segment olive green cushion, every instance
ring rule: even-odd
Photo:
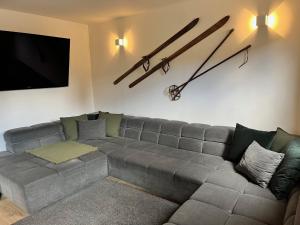
[[[71,117],[66,117],[60,118],[61,123],[62,123],[65,136],[66,140],[71,140],[73,141],[78,139],[78,134],[77,121],[85,121],[88,119],[86,114],[83,115]]]
[[[249,145],[254,141],[255,141],[263,147],[269,149],[272,140],[275,134],[274,130],[273,132],[261,131],[257,130],[248,128],[243,126],[239,124],[236,124],[236,127],[234,135],[232,144],[227,155],[227,159],[234,162],[239,162]]]
[[[43,159],[55,164],[57,164],[71,160],[79,157],[86,154],[98,150],[96,149],[98,148],[87,145],[71,141],[68,141],[64,142],[60,142],[55,144],[49,145],[34,149],[26,151],[27,152],[35,156]]]
[[[99,112],[99,118],[107,120],[106,121],[106,135],[112,137],[118,137],[119,135],[119,131],[121,123],[121,122],[123,115],[121,114],[116,114],[104,112]]]
[[[277,128],[277,130],[272,142],[270,150],[277,152],[281,152],[283,149],[288,143],[296,138],[296,136],[288,133],[282,129],[281,128]]]
[[[300,139],[295,139],[290,142],[282,151],[285,155],[283,161],[273,176],[270,182],[269,186],[274,195],[279,199],[281,199],[288,198],[289,194],[298,182],[299,182],[300,178]]]

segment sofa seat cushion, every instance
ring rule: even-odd
[[[109,169],[109,173],[115,176],[116,176],[113,171],[122,173],[125,167],[125,162],[126,158],[133,154],[140,152],[137,150],[132,149],[128,148],[118,148],[120,149],[116,149],[108,154]],[[101,148],[100,151],[102,151]]]
[[[103,153],[99,151],[95,151],[97,152],[92,152],[83,156],[82,156],[78,159],[83,162],[84,162],[85,166],[84,165],[85,170],[84,175],[85,173],[85,184],[89,184],[100,180],[108,175],[108,169],[107,156]]]
[[[20,153],[22,154],[16,154],[18,155],[14,154],[8,155],[1,157],[0,158],[0,170],[1,172],[1,168],[7,166],[7,165],[16,164],[16,163],[32,159],[34,157],[29,154],[25,153]]]
[[[183,184],[188,185],[193,184],[199,186],[203,184],[207,179],[209,175],[213,170],[211,168],[204,166],[203,165],[189,162],[190,163],[186,163],[176,171],[175,176],[175,182],[180,182]]]
[[[295,215],[300,213],[300,185],[298,185],[293,191],[290,196],[289,199],[285,213],[284,220],[285,224],[286,223],[290,220],[294,220]],[[298,216],[300,216],[299,214]]]
[[[205,181],[208,183],[210,183],[224,187],[234,190],[239,191],[237,192],[243,193],[248,183],[247,179],[238,173],[230,171],[218,170],[214,171],[216,172],[211,173],[207,180]]]
[[[240,196],[233,211],[233,214],[235,214],[248,217],[270,225],[281,225],[283,220],[285,209],[285,203],[284,203],[280,201],[272,200],[251,195],[245,195],[245,194]]]
[[[58,176],[56,171],[39,165],[28,160],[23,160],[25,161],[21,161],[1,167],[0,174],[0,178],[1,190],[2,194],[13,202],[25,211],[28,212],[32,212],[36,211],[41,208],[47,206],[51,202],[59,200],[60,194],[58,190],[57,192],[56,184],[58,180]]]
[[[40,179],[50,175],[55,174],[55,171],[44,167],[39,166],[39,165],[28,160],[24,161],[23,161],[12,164],[6,166],[1,168],[0,172],[2,176],[4,176],[17,183],[21,185],[26,185],[36,181]]]
[[[157,144],[153,144],[148,147],[142,150],[145,151],[155,153],[159,155],[166,156],[170,155],[171,154],[175,151],[180,151],[176,148],[170,147],[162,145]]]
[[[268,225],[265,223],[263,223],[259,221],[246,217],[238,215],[231,215],[229,219],[228,220],[225,225]]]
[[[145,151],[151,152],[167,157],[179,159],[185,161],[203,165],[212,169],[215,169],[222,165],[223,161],[225,160],[221,157],[202,153],[198,153],[190,151],[179,149],[174,148],[160,145],[155,145],[151,144],[150,147],[147,147],[142,150]]]
[[[229,213],[212,205],[201,202],[194,200],[188,200],[174,213],[169,222],[180,225],[221,225],[225,224],[229,217]]]
[[[79,143],[90,145],[96,147],[100,147],[107,143],[108,141],[105,140],[107,139],[99,139],[95,140],[78,140]]]
[[[239,197],[240,193],[237,191],[231,189],[208,183],[204,183],[191,197],[191,199],[197,200],[214,206],[226,211],[231,212],[232,212],[233,209]]]
[[[147,149],[148,149],[155,146],[157,144],[155,144],[148,142],[142,141],[138,141],[140,142],[133,142],[128,144],[127,146],[128,148],[132,148],[134,149],[147,151]]]
[[[277,200],[273,193],[267,188],[262,188],[259,186],[251,182],[248,182],[248,183],[244,190],[244,194],[251,195],[268,199],[273,200]]]
[[[14,175],[27,170],[37,167],[39,167],[39,165],[33,162],[28,159],[23,159],[25,160],[15,162],[12,164],[8,164],[0,168],[0,173],[5,176],[9,177],[13,177]]]
[[[129,144],[137,142],[137,140],[131,138],[123,137],[108,137],[104,139],[107,143],[108,142],[112,143],[117,144],[123,147],[127,147]]]
[[[207,154],[201,153],[200,154],[196,154],[192,156],[189,157],[189,158],[191,162],[203,165],[212,169],[216,169],[221,166],[224,162],[224,159],[221,157]]]
[[[162,157],[158,157],[156,161],[151,163],[148,168],[148,174],[153,176],[157,176],[161,178],[162,182],[167,181],[173,181],[176,172],[187,163],[181,160],[173,158]]]
[[[234,172],[235,170],[235,164],[229,161],[226,160],[222,162],[216,169],[222,171],[229,171]]]

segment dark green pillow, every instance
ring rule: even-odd
[[[281,152],[283,149],[288,143],[298,137],[294,136],[296,135],[292,135],[288,133],[282,129],[281,128],[277,128],[277,130],[272,142],[270,150],[277,152]]]
[[[87,116],[88,120],[97,120],[99,117],[99,113],[97,112],[98,113],[94,112],[96,113],[91,113],[87,114]]]
[[[286,154],[283,161],[273,176],[270,182],[269,187],[270,189],[277,198],[278,199],[283,199],[288,198],[289,194],[298,182],[299,182],[300,178],[300,139],[297,139],[293,140],[284,148],[282,152]]]
[[[106,135],[112,137],[118,137],[119,135],[119,131],[121,122],[123,115],[121,114],[116,114],[104,112],[99,112],[99,118],[107,120],[106,121]]]
[[[88,119],[86,114],[83,115],[71,117],[66,117],[60,118],[61,123],[62,123],[65,136],[66,140],[71,140],[73,141],[78,139],[78,134],[77,121],[85,121]]]
[[[239,124],[236,124],[236,127],[234,135],[232,144],[227,155],[227,159],[233,162],[239,162],[249,145],[254,141],[258,143],[263,147],[269,149],[271,144],[271,142],[275,134],[274,130],[273,132],[261,131],[257,130],[248,128],[243,126]]]

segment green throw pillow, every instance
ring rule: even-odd
[[[300,139],[296,139],[294,140],[293,140],[284,148],[282,152],[285,153],[285,157],[284,157],[283,161],[273,176],[270,182],[269,187],[270,189],[273,193],[278,199],[283,199],[288,198],[289,195],[292,190],[299,181],[300,179]]]
[[[234,135],[232,144],[227,156],[227,159],[234,162],[239,162],[249,145],[254,141],[258,143],[263,147],[269,149],[272,140],[275,134],[275,132],[269,132],[256,130],[245,127],[239,124],[236,124],[236,127]]]
[[[123,115],[121,114],[115,114],[104,112],[99,112],[99,118],[107,120],[106,121],[106,135],[112,137],[118,137],[119,135],[119,131],[121,122]]]
[[[272,142],[270,150],[277,152],[281,152],[283,149],[288,143],[296,138],[297,137],[286,132],[282,129],[281,128],[277,128],[277,130]]]
[[[68,140],[73,140],[73,141],[78,139],[78,134],[77,121],[85,121],[88,119],[86,114],[82,115],[73,117],[66,117],[60,118],[60,120],[63,126],[64,132],[67,141]]]

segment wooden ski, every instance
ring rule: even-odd
[[[161,68],[166,72],[168,71],[169,67],[169,62],[170,62],[191,48],[195,45],[199,43],[206,38],[218,30],[226,24],[230,18],[230,16],[226,16],[215,24],[209,28],[190,42],[174,53],[168,57],[164,59],[163,60],[163,61],[155,66],[154,67],[139,78],[130,84],[129,87],[131,88],[135,86],[142,81]]]
[[[199,18],[196,18],[188,24],[178,32],[162,44],[150,53],[142,58],[142,59],[135,64],[127,71],[117,79],[114,81],[114,85],[118,84],[120,82],[125,78],[131,73],[141,66],[143,66],[143,67],[146,73],[149,69],[150,65],[150,59],[165,48],[171,44],[182,36],[196,26],[199,21]]]

